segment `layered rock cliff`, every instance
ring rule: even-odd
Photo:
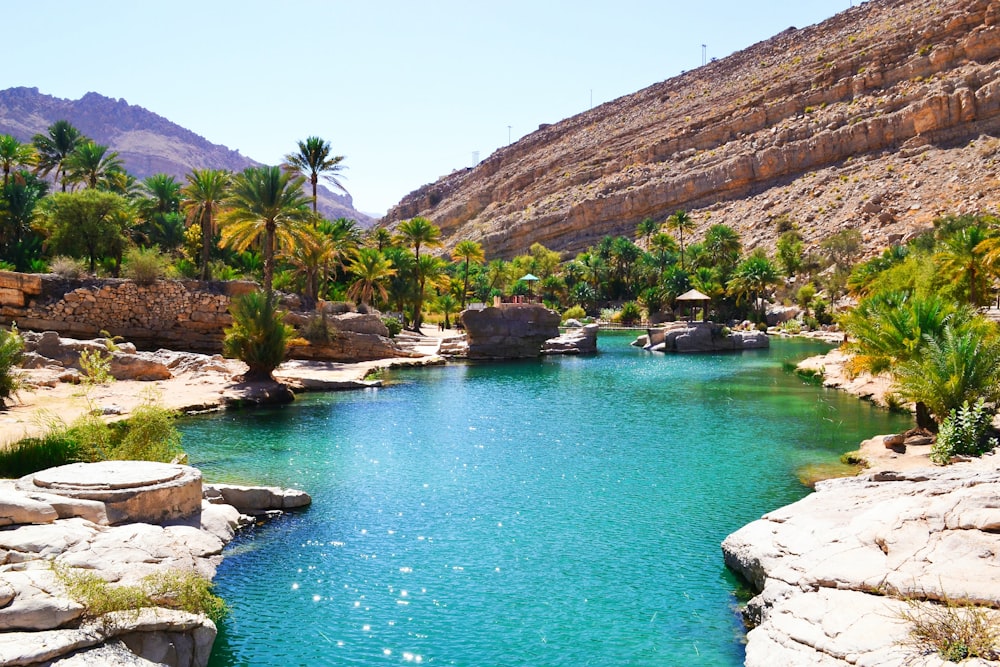
[[[996,173],[1000,125],[1000,2],[985,0],[871,0],[813,27],[789,30],[738,53],[552,125],[548,125],[490,156],[476,167],[451,174],[408,195],[384,218],[387,225],[422,214],[440,226],[449,247],[463,238],[481,241],[489,256],[508,257],[525,251],[535,242],[572,254],[608,235],[632,235],[637,223],[648,216],[661,221],[678,209],[691,211],[701,233],[712,223],[726,223],[741,231],[745,245],[771,244],[779,234],[777,220],[789,219],[798,224],[809,244],[843,228],[860,228],[870,251],[905,237],[943,214],[977,212],[991,207],[1000,191]]]

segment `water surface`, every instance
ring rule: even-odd
[[[378,390],[310,396],[286,408],[188,420],[182,425],[186,449],[208,479],[299,487],[312,493],[314,505],[234,541],[215,581],[234,611],[221,627],[211,665],[617,665],[739,665],[743,662],[742,627],[734,610],[736,581],[723,567],[719,543],[729,533],[767,511],[804,496],[795,471],[805,464],[832,461],[870,435],[900,429],[909,420],[892,416],[854,398],[806,383],[782,368],[782,359],[807,357],[823,346],[775,340],[772,350],[729,355],[665,356],[630,348],[626,335],[602,335],[600,356],[502,364],[458,365],[395,373],[392,386]]]

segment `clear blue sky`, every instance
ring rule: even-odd
[[[411,191],[455,169],[472,165],[474,151],[482,160],[499,147],[538,128],[598,105],[701,65],[703,43],[709,58],[721,58],[792,26],[806,27],[852,6],[850,0],[624,0],[598,2],[590,0],[426,0],[338,0],[126,2],[34,0],[2,3],[5,61],[0,86],[38,87],[42,93],[75,100],[90,90],[142,106],[207,138],[264,163],[276,164],[303,138],[315,134],[330,141],[336,153],[346,155],[346,184],[359,210],[381,214]]]

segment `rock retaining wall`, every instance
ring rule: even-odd
[[[215,353],[220,351],[224,328],[230,324],[229,306],[233,297],[257,289],[254,283],[245,281],[207,282],[188,280],[160,280],[148,285],[141,285],[131,280],[109,279],[67,280],[54,275],[0,272],[0,323],[7,325],[14,323],[24,330],[51,331],[77,338],[98,336],[104,331],[131,341],[141,348],[166,348]]]

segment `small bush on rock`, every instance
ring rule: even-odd
[[[165,276],[169,262],[166,256],[156,248],[134,248],[127,251],[124,256],[124,267],[123,272],[124,276],[141,285],[147,285],[152,284]]]
[[[8,331],[0,329],[0,409],[10,396],[16,394],[23,384],[21,375],[17,372],[16,368],[23,358],[24,342],[15,327]]]
[[[581,306],[577,305],[569,308],[562,314],[562,321],[566,321],[572,319],[580,320],[586,317],[586,311]]]
[[[979,456],[997,447],[997,438],[987,438],[991,425],[994,411],[987,409],[984,399],[979,399],[972,407],[966,400],[958,410],[952,410],[940,426],[936,442],[931,446],[930,458],[933,462],[943,465],[949,464],[953,456],[962,455]]]
[[[385,316],[381,318],[383,323],[389,331],[390,338],[393,338],[401,332],[403,328],[402,322],[395,317]]]
[[[57,256],[52,259],[49,266],[49,271],[61,278],[71,280],[77,280],[86,274],[86,268],[84,264],[78,260],[69,257],[61,256]]]
[[[1000,628],[989,610],[976,606],[955,604],[947,600],[943,603],[922,603],[912,600],[907,600],[908,608],[900,614],[901,619],[911,624],[909,643],[922,654],[937,653],[942,659],[957,663],[969,658],[980,658],[993,661],[1000,656],[997,648],[1000,643]]]

